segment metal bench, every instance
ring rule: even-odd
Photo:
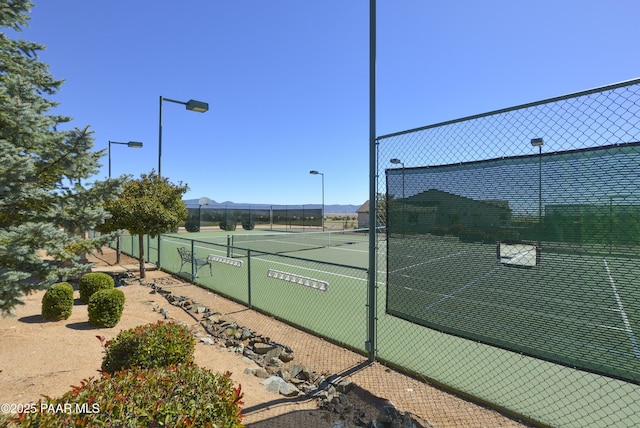
[[[207,259],[200,258],[196,258],[191,251],[184,247],[178,247],[177,250],[180,256],[181,260],[181,264],[180,268],[179,273],[182,272],[183,266],[188,263],[192,268],[192,274],[194,279],[198,277],[198,272],[203,266],[208,265],[210,270],[210,274],[212,275],[212,266],[211,262]]]

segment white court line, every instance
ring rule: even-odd
[[[493,274],[497,270],[505,267],[501,265],[497,265],[496,267],[477,278],[469,282],[463,286],[456,290],[451,293],[444,296],[442,298],[428,306],[427,305],[427,309],[431,309],[443,302],[449,299],[462,292],[468,288],[472,286],[481,280]]]
[[[390,272],[390,273],[394,273],[394,274],[403,270],[411,269],[418,266],[435,262],[448,258],[453,257],[454,257],[470,252],[467,250],[460,252],[439,257],[434,259],[430,259],[423,262],[401,268],[395,270]]]
[[[640,359],[640,349],[630,323],[627,315],[625,311],[614,280],[611,274],[609,267],[608,262],[603,258],[604,263],[607,274],[619,309],[622,317],[623,322],[625,326],[625,330],[628,335],[632,345],[635,357]]]

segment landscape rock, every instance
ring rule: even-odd
[[[278,393],[284,396],[290,397],[299,395],[300,391],[294,386],[290,384],[280,377],[278,376],[272,376],[259,383],[266,386],[267,391],[274,392]]]
[[[212,345],[216,342],[210,337],[202,337],[201,339],[200,337],[200,342],[211,345]]]
[[[275,345],[267,343],[258,342],[253,345],[254,351],[257,354],[265,354],[271,350],[275,349]]]

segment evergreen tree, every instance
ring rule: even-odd
[[[35,289],[43,289],[58,281],[82,274],[91,267],[81,263],[82,256],[109,241],[112,237],[86,238],[81,235],[109,217],[102,205],[120,192],[123,178],[102,182],[82,183],[98,172],[99,160],[105,151],[91,151],[93,144],[92,132],[87,128],[60,131],[72,118],[49,113],[58,104],[46,98],[57,93],[62,83],[50,74],[47,65],[39,60],[38,53],[44,49],[44,45],[19,39],[12,39],[4,31],[0,35],[0,314],[6,314],[21,302],[21,297]],[[32,4],[29,0],[0,0],[0,28],[19,32],[27,23]],[[42,256],[52,259],[59,263],[49,263]]]
[[[150,174],[142,174],[140,179],[127,181],[124,185],[123,193],[116,199],[105,202],[105,206],[112,217],[103,225],[109,230],[115,230],[122,229],[126,230],[132,235],[138,235],[140,254],[140,278],[145,278],[144,234],[154,238],[160,234],[176,230],[188,216],[188,211],[182,199],[184,194],[188,189],[188,185],[170,183],[167,178],[159,178],[153,170]]]

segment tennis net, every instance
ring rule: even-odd
[[[252,250],[273,253],[283,253],[349,245],[368,242],[368,229],[351,229],[347,230],[318,232],[283,232],[264,234],[241,234],[231,235],[231,247],[244,250]]]

